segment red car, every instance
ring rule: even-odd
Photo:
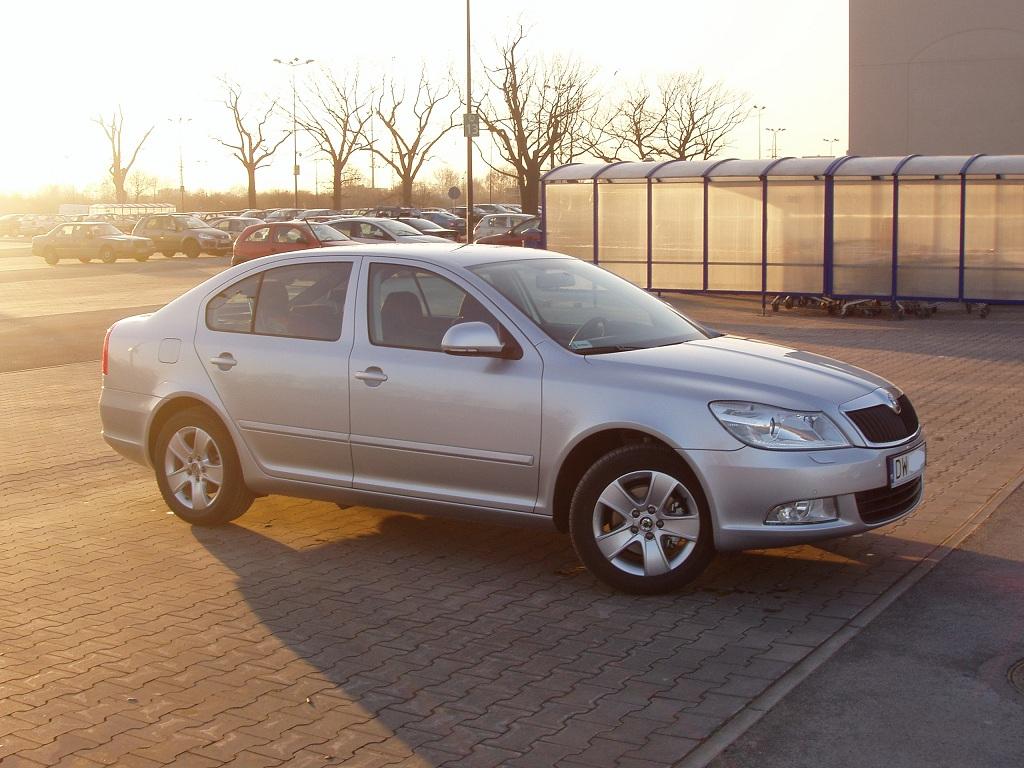
[[[346,235],[327,225],[319,223],[296,221],[261,223],[249,226],[240,233],[234,244],[231,264],[234,265],[265,256],[291,251],[330,246],[357,244]]]
[[[475,242],[482,244],[491,244],[535,248],[541,248],[542,233],[540,229],[540,217],[534,217],[520,223],[506,233],[480,237]]]

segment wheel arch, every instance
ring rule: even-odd
[[[569,528],[569,506],[575,489],[585,473],[596,461],[614,449],[633,443],[644,444],[662,448],[676,456],[696,489],[703,497],[706,506],[708,497],[699,477],[686,458],[666,438],[651,431],[631,426],[605,426],[580,436],[560,462],[552,493],[551,504],[553,522],[557,530],[566,533]]]
[[[155,453],[156,441],[165,424],[175,415],[191,408],[201,408],[219,421],[227,433],[234,438],[233,432],[219,412],[208,402],[193,395],[182,394],[165,399],[154,411],[149,424],[146,437],[146,454],[151,466],[156,466]]]

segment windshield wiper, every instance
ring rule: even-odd
[[[644,349],[647,347],[622,345],[603,345],[601,346],[583,347],[571,349],[573,352],[580,355],[587,355],[604,354],[618,352],[631,351],[640,349]]]

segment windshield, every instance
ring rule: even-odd
[[[116,235],[120,235],[123,233],[112,225],[108,223],[93,225],[90,228],[90,233],[95,237]]]
[[[346,241],[350,239],[346,235],[334,228],[326,224],[318,223],[313,223],[311,226],[314,233],[318,240],[322,242],[329,241]]]
[[[471,269],[531,318],[553,339],[562,346],[578,354],[595,354],[661,346],[706,338],[702,332],[672,308],[629,282],[591,264],[573,258],[563,259],[536,259],[479,265]]]
[[[188,216],[186,217],[178,217],[177,220],[185,229],[203,229],[210,228],[211,225],[194,216]]]
[[[397,236],[417,236],[423,233],[408,225],[398,221],[389,220],[387,221],[378,222],[381,228]]]

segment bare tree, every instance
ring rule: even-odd
[[[552,164],[564,153],[567,143],[573,153],[573,141],[582,136],[586,116],[593,99],[589,84],[593,73],[583,69],[578,62],[564,59],[532,60],[519,55],[526,34],[525,29],[520,25],[518,32],[498,49],[502,60],[498,66],[486,69],[490,88],[481,103],[481,120],[493,132],[502,161],[514,171],[524,212],[536,213],[539,201],[540,178],[545,164]]]
[[[114,188],[116,202],[121,203],[127,202],[127,194],[125,188],[126,178],[138,155],[141,148],[156,126],[149,128],[135,146],[127,163],[124,163],[124,154],[122,144],[124,120],[123,111],[120,105],[116,112],[112,113],[109,121],[100,116],[93,119],[103,130],[110,144],[112,155],[112,160],[109,172]]]
[[[412,205],[413,185],[417,176],[436,144],[456,125],[454,119],[460,108],[457,103],[449,109],[446,105],[452,92],[450,85],[438,86],[432,85],[427,79],[425,69],[421,70],[415,98],[410,104],[406,104],[404,88],[399,89],[393,80],[383,86],[377,100],[376,115],[391,136],[393,150],[389,153],[373,145],[370,150],[395,171],[400,181],[402,205]]]
[[[157,189],[158,181],[157,177],[140,170],[134,170],[127,178],[127,186],[131,193],[134,202],[138,203],[143,195],[149,193],[154,195]]]
[[[219,138],[213,139],[232,151],[232,155],[246,168],[248,183],[248,204],[250,208],[256,207],[256,187],[255,176],[258,169],[267,165],[269,159],[291,134],[287,132],[275,143],[271,144],[271,140],[265,133],[277,107],[276,99],[257,111],[257,117],[250,119],[250,115],[241,106],[241,86],[224,78],[225,97],[224,104],[231,112],[238,138],[238,143],[234,144]]]
[[[371,105],[372,93],[366,93],[360,87],[358,73],[340,83],[329,71],[323,70],[323,84],[319,80],[311,83],[308,96],[300,100],[302,111],[297,118],[298,124],[313,137],[319,148],[332,162],[332,206],[336,209],[341,208],[342,188],[346,175],[346,167],[354,153],[368,148],[366,129],[373,115]]]
[[[448,165],[445,165],[436,169],[433,175],[433,188],[440,194],[446,196],[449,190],[453,187],[461,187],[463,178],[461,174]]]
[[[661,78],[654,94],[644,85],[635,86],[618,102],[596,119],[589,152],[606,161],[629,159],[706,159],[716,156],[727,147],[732,133],[749,115],[746,96],[729,90],[721,81],[708,82],[701,70],[690,73],[675,73]]]

